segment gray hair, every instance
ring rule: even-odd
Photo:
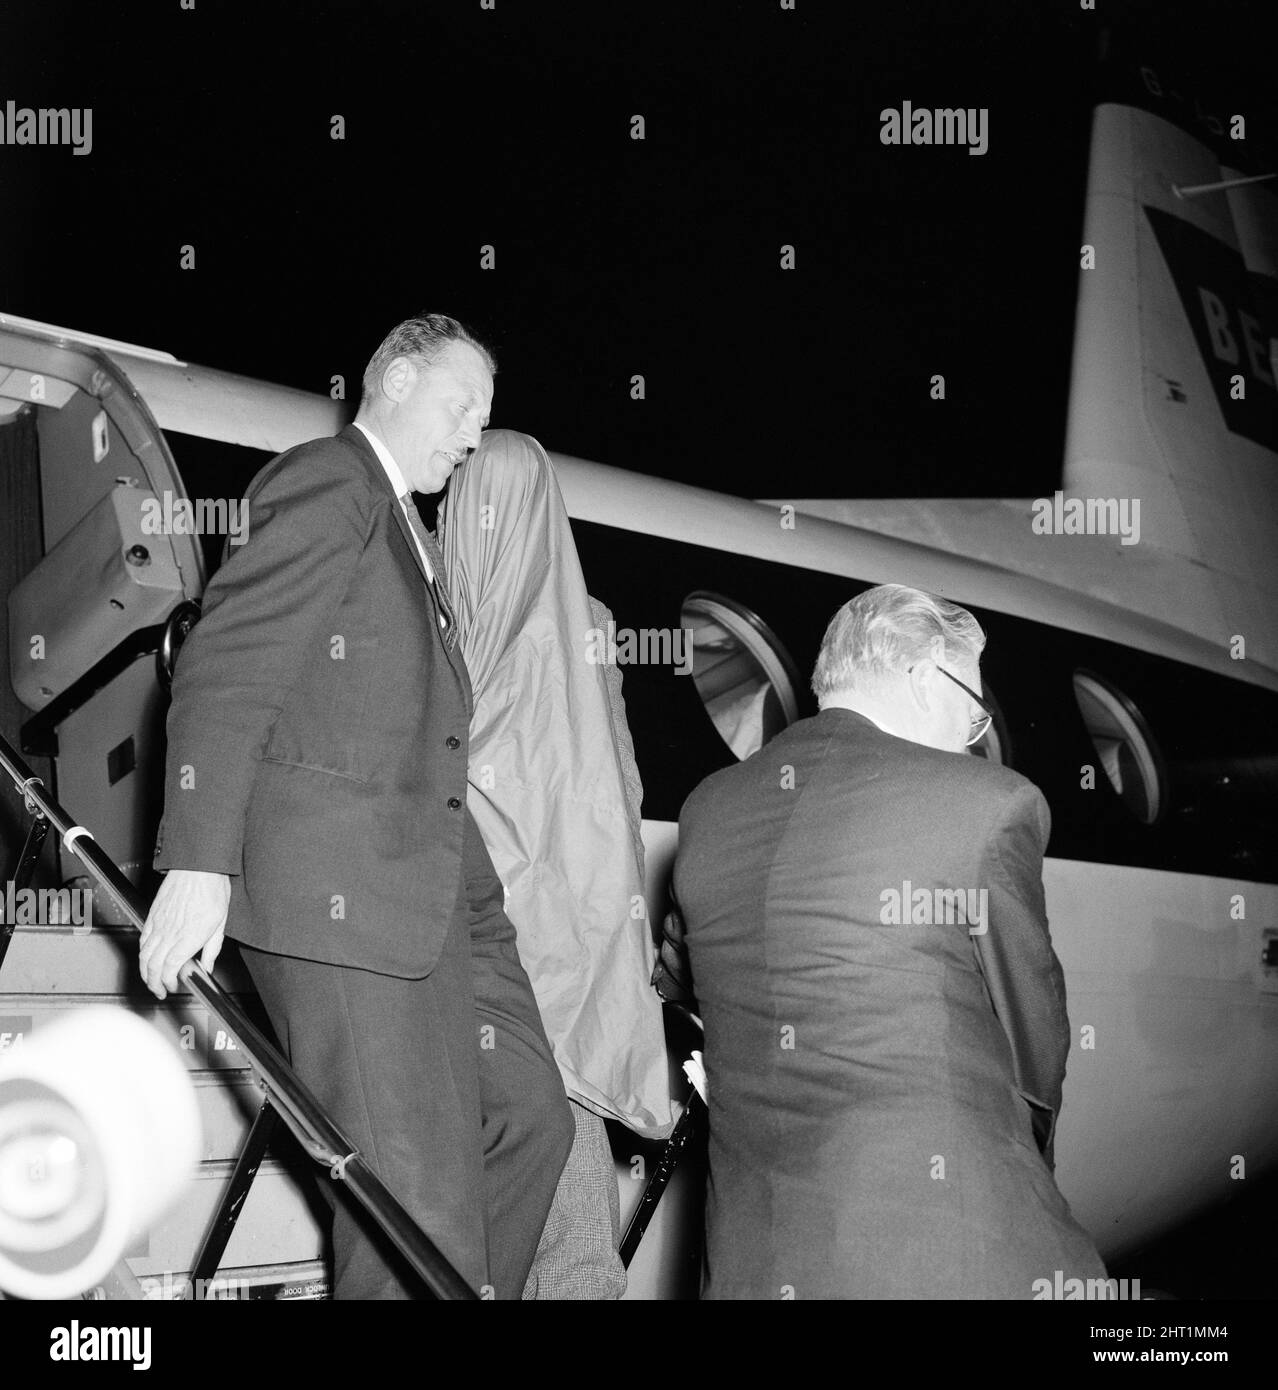
[[[819,703],[832,694],[877,681],[882,675],[901,672],[930,655],[936,637],[943,639],[945,659],[955,665],[978,662],[986,640],[983,629],[970,612],[960,606],[917,589],[898,584],[884,584],[866,591],[839,608],[827,628],[812,675],[812,689]]]
[[[388,333],[368,363],[363,376],[363,403],[375,398],[383,373],[396,357],[405,357],[433,367],[452,342],[462,342],[471,346],[481,355],[490,374],[496,374],[496,363],[493,354],[470,330],[457,320],[445,315],[423,313],[400,323]]]

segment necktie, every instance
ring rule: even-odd
[[[446,571],[443,556],[437,543],[422,521],[410,492],[400,499],[406,511],[410,526],[426,554],[433,572],[433,582],[432,587],[441,619],[441,630],[444,634],[446,646],[451,649],[457,638],[457,622],[446,588]]]

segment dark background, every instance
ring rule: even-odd
[[[323,393],[338,373],[353,391],[374,346],[395,321],[424,307],[458,315],[494,345],[500,362],[493,423],[534,433],[551,449],[749,496],[1037,496],[1059,483],[1090,116],[1104,80],[1097,59],[1104,29],[1120,31],[1154,61],[1173,62],[1226,110],[1272,111],[1272,0],[1177,3],[1095,0],[905,0],[893,5],[764,0],[653,3],[480,0],[281,4],[164,0],[123,5],[23,0],[0,21],[0,105],[93,107],[93,150],[0,146],[0,310],[170,351],[180,358]],[[1272,1185],[1114,1271],[1192,1297],[1272,1297],[1277,1202]],[[989,152],[882,146],[879,112],[908,100],[918,107],[989,107]],[[928,399],[932,374],[945,374],[947,400]],[[479,270],[481,244],[496,246],[496,270]],[[797,270],[779,270],[780,246],[795,246]],[[180,247],[195,246],[196,270],[179,269]],[[629,399],[633,374],[646,377],[647,399]],[[633,114],[645,116],[646,140],[629,139]],[[345,117],[346,140],[329,139],[332,115]]]
[[[1145,52],[1172,49],[1235,111],[1269,92],[1268,3],[1160,4],[1099,0],[1093,13],[1074,0],[915,0],[891,6],[767,0],[643,4],[460,0],[251,4],[236,0],[105,5],[44,0],[10,7],[0,37],[0,103],[94,108],[93,150],[0,146],[0,310],[168,350],[180,358],[324,393],[335,373],[354,388],[370,353],[390,324],[423,307],[454,313],[494,343],[500,364],[493,423],[533,432],[551,449],[751,496],[1041,496],[1059,481],[1089,124],[1102,29],[1134,30]],[[989,107],[989,152],[881,145],[879,111],[909,100],[917,107]],[[946,376],[947,400],[929,400],[931,374]],[[496,270],[478,268],[483,243],[496,246]],[[633,374],[646,377],[647,400],[629,399]],[[195,246],[196,270],[179,269],[181,245]],[[779,269],[781,245],[795,246],[796,270]],[[633,114],[645,116],[646,140],[629,138]],[[329,138],[333,114],[346,118],[345,141]]]

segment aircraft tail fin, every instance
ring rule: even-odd
[[[1278,150],[1267,150],[1245,111],[1211,111],[1172,70],[1116,61],[1107,67],[1108,80],[1127,84],[1096,108],[1092,133],[1063,478],[1065,496],[1140,501],[1140,548],[1167,579],[1156,616],[1226,646],[1242,636],[1247,657],[1278,666],[1278,409],[1278,181]]]

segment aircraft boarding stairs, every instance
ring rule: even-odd
[[[139,891],[82,825],[54,799],[12,746],[0,736],[0,764],[23,799],[31,824],[7,880],[18,890],[29,886],[50,828],[84,868],[98,900],[109,903],[106,925],[0,924],[0,1009],[20,1003],[27,1017],[0,1018],[0,1028],[17,1038],[89,1003],[123,1001],[167,1037],[187,1068],[198,1099],[203,1136],[202,1159],[181,1203],[122,1254],[111,1274],[83,1293],[84,1298],[227,1297],[300,1297],[317,1297],[327,1282],[315,1248],[316,1222],[275,1141],[281,1119],[308,1156],[351,1191],[438,1298],[478,1298],[418,1226],[311,1094],[248,1010],[261,1013],[252,985],[233,951],[223,953],[214,978],[193,960],[179,974],[183,990],[159,1004],[140,985],[133,932],[141,930],[148,910]],[[704,1128],[705,1109],[694,1091],[662,1150],[625,1233],[620,1255],[629,1266],[687,1142]],[[174,649],[194,615],[177,612],[158,641],[161,669],[171,666]],[[666,944],[663,998],[677,1001],[680,966]],[[253,1281],[236,1278],[249,1270]]]

